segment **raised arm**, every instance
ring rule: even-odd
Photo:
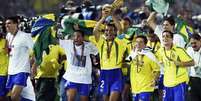
[[[154,12],[151,12],[148,18],[147,19],[147,25],[153,29],[151,30],[155,30],[156,26],[156,21],[155,23],[156,14],[158,13]]]
[[[98,42],[101,34],[100,31],[101,33],[101,28],[100,27],[102,23],[103,25],[104,20],[105,22],[106,16],[102,16],[102,17],[96,24],[94,28],[93,33],[95,37],[96,42]]]
[[[97,22],[94,28],[93,33],[95,35],[95,39],[97,43],[98,42],[101,34],[100,33],[102,29],[101,28],[102,23],[103,24],[105,20],[111,13],[111,9],[112,9],[110,5],[105,5],[102,9],[102,15],[101,19]]]
[[[116,28],[117,28],[117,34],[121,34],[123,30],[122,29],[122,25],[121,27],[120,21],[117,17],[117,15],[113,13],[112,16],[112,18]],[[115,12],[114,10],[113,12]]]

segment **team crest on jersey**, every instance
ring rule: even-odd
[[[176,57],[176,56],[173,52],[171,55],[172,59],[175,59]]]

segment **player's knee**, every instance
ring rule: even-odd
[[[20,97],[20,95],[16,93],[12,93],[11,96],[11,100],[14,101],[19,101]]]
[[[68,92],[67,95],[68,101],[75,101],[75,99],[76,95],[72,93]]]
[[[68,101],[75,101],[75,96],[68,96]]]

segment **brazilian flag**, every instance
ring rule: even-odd
[[[42,58],[43,52],[47,52],[45,53],[49,54],[49,47],[47,47],[51,44],[54,44],[55,42],[55,35],[52,34],[56,32],[53,29],[54,24],[55,26],[55,22],[49,19],[43,18],[41,18],[37,20],[36,21],[33,26],[31,30],[32,36],[33,37],[35,38],[35,44],[34,42],[33,52],[35,56],[36,60],[36,64],[38,65],[42,62]]]
[[[95,26],[97,22],[93,20],[83,20],[71,18],[72,17],[66,18],[64,17],[62,22],[63,28],[62,32],[64,36],[68,35],[72,35],[74,33],[75,29],[72,27],[76,24],[79,26],[80,30],[84,32],[85,35],[92,35],[93,29]],[[101,25],[101,29],[105,28],[104,27],[104,25]]]
[[[190,36],[193,34],[193,28],[189,26],[188,25],[186,21],[179,17],[176,19],[176,32],[180,34],[184,39],[187,44],[189,41]]]
[[[142,35],[146,35],[146,32],[141,29],[143,28],[134,27],[132,27],[128,29],[126,33],[126,38],[131,37],[133,37],[135,34],[135,36]]]

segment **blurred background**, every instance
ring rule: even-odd
[[[16,15],[21,17],[21,30],[25,31],[26,32],[30,32],[31,27],[37,17],[46,15],[50,14],[54,14],[54,16],[58,23],[60,24],[61,19],[65,16],[71,15],[75,18],[87,20],[97,20],[101,17],[100,10],[103,5],[107,3],[111,4],[114,0],[0,0],[0,25],[4,24],[3,23],[3,18],[10,16],[16,16]],[[168,14],[172,15],[176,18],[182,15],[182,19],[195,29],[195,32],[197,29],[197,32],[201,32],[201,0],[164,0],[170,2],[170,8],[169,6]],[[149,14],[148,6],[147,8],[145,5],[145,1],[147,0],[124,0],[124,5],[116,13],[122,16],[128,16],[132,19],[134,23],[132,24],[139,24],[142,20],[147,18]],[[158,16],[158,22],[162,22],[159,20],[161,20],[160,16]]]
[[[0,0],[0,15],[3,16],[8,16],[16,14],[19,14],[24,15],[29,17],[38,15],[42,14],[51,13],[59,14],[61,10],[61,8],[67,5],[68,4],[66,4],[68,0]],[[201,0],[172,0],[175,2],[174,5],[172,5],[170,12],[173,11],[175,12],[173,13],[177,13],[183,10],[183,9],[187,9],[191,14],[196,15],[201,13]],[[123,0],[125,1],[125,5],[130,9],[128,10],[132,10],[139,7],[143,5],[145,0]],[[96,5],[101,5],[105,3],[110,3],[114,0],[92,0],[93,4]],[[81,4],[83,0],[71,0],[75,2],[74,3],[73,5],[81,5]]]

